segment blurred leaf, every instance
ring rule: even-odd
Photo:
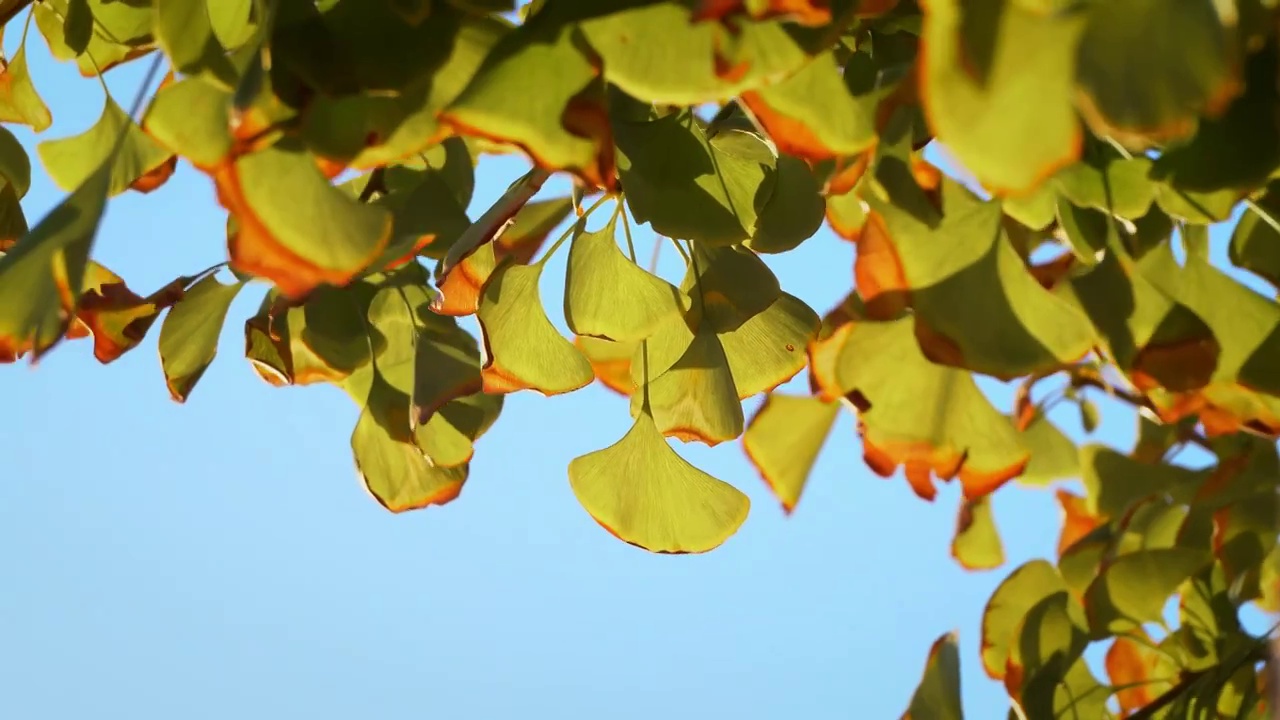
[[[231,118],[231,94],[199,78],[186,78],[161,88],[141,121],[144,131],[168,150],[189,160],[193,165],[208,172],[221,165],[232,152],[232,136],[229,125]]]
[[[90,129],[79,135],[41,142],[37,147],[37,151],[46,169],[55,182],[64,190],[72,190],[79,186],[102,165],[110,163],[109,197],[123,192],[143,176],[165,163],[171,156],[135,124],[113,99],[107,97],[100,117]]]
[[[1054,424],[1042,415],[1020,433],[1020,442],[1030,453],[1030,458],[1024,471],[1017,479],[1021,484],[1033,486],[1043,486],[1059,480],[1077,477],[1080,472],[1079,453],[1074,443]]]
[[[26,195],[31,183],[31,167],[30,160],[25,150],[15,136],[5,128],[0,127],[0,177],[8,186],[12,187],[15,197],[20,199]]]
[[[1087,433],[1093,433],[1097,428],[1099,421],[1099,412],[1097,406],[1091,401],[1085,398],[1081,398],[1078,404],[1082,428]]]
[[[112,362],[137,346],[163,310],[180,300],[193,278],[179,277],[144,298],[132,291],[120,277],[98,263],[90,261],[85,272],[84,289],[78,301],[75,321],[67,333],[68,338],[78,337],[81,330],[93,337],[95,359],[104,364]]]
[[[1172,687],[1172,680],[1178,677],[1178,668],[1167,655],[1157,649],[1157,645],[1143,629],[1139,628],[1130,636],[1117,637],[1105,655],[1105,666],[1111,685],[1119,688],[1115,694],[1123,716],[1150,704],[1158,697]]]
[[[1268,193],[1257,201],[1257,209],[1247,208],[1233,230],[1228,252],[1231,262],[1266,279],[1280,289],[1280,226],[1271,223],[1280,223],[1280,183],[1273,187],[1269,186]]]
[[[542,271],[542,265],[527,266],[507,261],[497,267],[484,285],[477,315],[482,330],[485,353],[483,369],[484,391],[488,393],[507,393],[530,388],[546,395],[567,393],[585,386],[594,379],[592,368],[584,356],[556,330],[549,320],[541,303],[538,284]]]
[[[755,233],[759,216],[774,190],[777,159],[764,142],[755,135],[739,130],[724,130],[709,139],[692,112],[683,111],[647,122],[614,121],[619,175],[625,190],[627,203],[637,222],[648,223],[660,235],[720,246],[744,242]]]
[[[1064,590],[1055,590],[1042,598],[1029,608],[1015,633],[1016,642],[1011,646],[1004,681],[1011,698],[1018,701],[1029,717],[1071,717],[1070,712],[1063,712],[1064,708],[1080,701],[1081,690],[1101,691],[1099,702],[1105,702],[1106,692],[1100,688],[1081,660],[1081,655],[1087,644],[1084,613],[1079,601]],[[1083,675],[1075,668],[1083,668]],[[1099,717],[1096,713],[1088,717]]]
[[[839,405],[816,397],[770,393],[748,424],[742,439],[743,448],[751,462],[782,506],[784,513],[790,514],[798,503],[816,459],[826,441],[839,410]]]
[[[609,447],[574,459],[569,466],[570,485],[577,499],[599,524],[620,539],[647,550],[666,553],[696,553],[712,550],[730,537],[746,519],[750,505],[749,499],[733,487],[699,470],[682,459],[670,447],[647,412],[641,412],[624,438]]]
[[[903,716],[903,720],[963,720],[960,692],[960,663],[958,649],[958,639],[955,633],[949,633],[937,639],[930,648],[922,679],[914,693],[909,707]]]
[[[574,345],[588,359],[597,380],[610,389],[625,396],[629,396],[634,390],[636,386],[632,379],[631,362],[639,346],[639,342],[615,342],[593,337],[579,336],[574,339]]]
[[[1123,515],[1134,502],[1151,495],[1166,494],[1176,502],[1188,502],[1205,479],[1205,473],[1173,465],[1144,463],[1126,456],[1114,450],[1097,445],[1088,445],[1081,448],[1080,461],[1082,467],[1081,478],[1086,489],[1089,509],[1092,513],[1114,518]]]
[[[989,496],[974,501],[963,500],[960,506],[954,535],[951,547],[952,556],[967,570],[987,570],[997,568],[1005,562],[1005,556],[998,530],[993,517]]]
[[[1085,592],[1085,604],[1087,608],[1091,633],[1095,639],[1133,629],[1144,623],[1160,621],[1166,601],[1184,580],[1208,563],[1209,556],[1200,550],[1180,547],[1143,550],[1119,556],[1106,566]]]
[[[161,326],[159,345],[161,362],[170,394],[175,401],[184,403],[215,356],[222,327],[231,304],[244,285],[238,282],[230,285],[223,284],[211,273],[195,284],[169,312]]]
[[[1065,588],[1058,571],[1048,561],[1037,559],[1023,564],[1002,581],[988,601],[983,613],[981,651],[983,667],[988,675],[994,679],[1004,679],[1011,646],[1018,640],[1017,632],[1029,610],[1042,600]]]
[[[215,33],[210,14],[210,0],[153,0],[155,9],[155,31],[157,43],[170,58],[174,70],[188,77],[206,75],[215,79],[227,89],[233,88],[238,79],[238,74]],[[226,0],[211,0],[216,5],[230,3]]]
[[[999,193],[1027,192],[1079,156],[1083,135],[1072,103],[1074,72],[1073,53],[1083,26],[1079,14],[1040,14],[1015,1],[999,0],[978,4],[934,0],[927,5],[922,39],[929,51],[924,56],[921,90],[931,129],[956,157],[985,186]]]
[[[0,68],[0,121],[30,126],[37,133],[46,130],[52,123],[52,115],[33,85],[28,69],[25,52],[25,46],[20,46],[10,61]]]

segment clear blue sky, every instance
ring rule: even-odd
[[[959,488],[947,486],[933,505],[918,500],[901,478],[882,480],[862,466],[853,416],[842,415],[794,516],[786,518],[735,442],[714,449],[676,444],[685,458],[747,492],[754,505],[743,530],[716,552],[699,556],[654,556],[610,538],[575,502],[564,469],[573,457],[614,443],[630,425],[625,400],[598,386],[552,400],[527,392],[510,397],[500,423],[480,442],[469,483],[453,505],[395,516],[381,509],[358,485],[348,443],[358,409],[334,387],[272,389],[256,377],[242,356],[242,324],[265,290],[257,284],[234,304],[214,363],[184,407],[168,399],[152,334],[143,346],[111,366],[98,366],[87,340],[64,344],[37,367],[0,367],[0,394],[8,417],[0,485],[0,717],[11,718],[527,718],[896,718],[907,706],[931,642],[948,629],[960,631],[966,708],[974,718],[1004,717],[1005,692],[982,673],[977,654],[981,609],[997,582],[1017,563],[1052,552],[1060,524],[1050,493],[1009,485],[994,501],[1010,564],[992,573],[966,573],[948,557]],[[225,258],[224,215],[205,177],[183,163],[171,181],[150,197],[129,193],[111,202],[95,255],[142,293]],[[770,261],[786,287],[823,313],[850,288],[852,248],[824,229],[797,252]],[[37,85],[54,113],[50,138],[82,132],[101,112],[101,90],[68,64],[54,64],[34,27],[27,48]],[[485,160],[477,186],[473,217],[522,172],[522,160]],[[62,196],[39,169],[24,205],[33,224]],[[126,107],[148,64],[144,60],[108,73],[117,99]],[[1105,412],[1102,439],[1128,447],[1133,414]],[[558,288],[544,289],[557,323]],[[1078,423],[1067,409],[1065,429],[1078,434]],[[20,33],[10,32],[5,42],[11,56]],[[563,252],[550,272],[559,283]]]

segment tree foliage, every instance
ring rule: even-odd
[[[1039,486],[1079,476],[1085,493],[1057,487],[1064,518],[1057,557],[1022,564],[999,585],[981,620],[981,668],[1006,687],[1018,717],[1264,718],[1270,701],[1265,640],[1242,629],[1240,609],[1280,610],[1277,487],[1280,482],[1280,305],[1209,262],[1208,226],[1244,213],[1230,240],[1229,261],[1270,284],[1280,282],[1280,15],[1268,0],[603,0],[598,2],[461,0],[0,0],[0,17],[22,42],[0,72],[0,121],[44,133],[53,122],[23,53],[37,36],[89,78],[140,58],[170,71],[154,92],[150,76],[129,110],[108,95],[98,121],[83,132],[38,143],[38,160],[67,198],[30,228],[20,203],[31,182],[31,160],[10,131],[0,126],[0,360],[38,359],[65,339],[89,337],[103,364],[135,348],[158,319],[162,371],[173,399],[184,403],[211,362],[232,301],[250,284],[268,287],[258,312],[244,321],[245,356],[271,385],[337,384],[361,408],[350,446],[369,492],[393,513],[450,502],[464,489],[475,447],[512,392],[570,393],[596,381],[630,399],[631,429],[614,444],[570,461],[568,483],[588,514],[619,539],[657,553],[706,552],[726,541],[749,516],[746,495],[683,460],[667,438],[710,445],[737,440],[789,513],[842,407],[856,413],[866,465],[932,501],[938,483],[958,479],[963,491],[952,554],[968,569],[991,569],[1005,560],[988,499],[1012,480]],[[91,257],[100,219],[112,196],[159,189],[182,161],[205,173],[227,217],[228,282],[212,267],[142,296]],[[849,297],[822,316],[780,286],[764,257],[793,250],[826,224],[856,249]],[[1077,403],[1086,432],[1098,424],[1091,393],[1121,398],[1134,408],[1140,432],[1134,448],[1076,447],[1045,415],[1058,402]],[[932,647],[908,718],[961,718],[957,641],[947,634]],[[535,165],[474,221],[468,215],[478,157],[521,152]],[[646,224],[686,260],[684,276],[663,278],[637,261],[631,225]],[[1015,407],[997,406],[979,386],[983,375],[1017,387]],[[936,142],[969,174],[952,178],[923,158]],[[555,173],[574,178],[571,196],[534,199]],[[1172,457],[1190,444],[1214,459],[1195,468]],[[810,394],[772,392],[807,368]],[[564,278],[544,278],[548,257],[568,253]],[[1106,646],[1104,674],[1083,659],[1094,644]],[[563,308],[543,305],[547,283],[563,287]],[[764,404],[748,419],[742,401],[763,394]],[[478,319],[478,339],[457,324],[462,315]],[[563,337],[550,316],[562,313],[573,337]],[[1162,619],[1176,597],[1177,623]]]

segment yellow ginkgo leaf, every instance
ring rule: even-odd
[[[684,347],[684,351],[670,367],[649,381],[642,391],[631,395],[632,415],[642,414],[647,405],[657,428],[665,435],[687,442],[695,440],[713,446],[741,435],[744,428],[744,415],[727,358],[718,337],[706,329],[696,333]]]
[[[640,340],[650,336],[661,322],[681,309],[681,293],[671,284],[646,271],[626,258],[615,241],[616,216],[601,230],[586,233],[579,224],[571,245],[565,283],[564,310],[567,323],[576,334],[623,342]]]
[[[787,514],[792,512],[799,500],[816,459],[828,436],[839,410],[840,404],[812,396],[771,394],[753,417],[743,436],[743,447],[748,457],[778,500]]]
[[[351,439],[352,448],[359,473],[367,489],[384,507],[393,512],[402,512],[432,505],[442,505],[456,498],[461,491],[469,470],[467,464],[445,468],[434,466],[408,433],[406,426],[403,431],[404,437],[396,438],[378,422],[375,412],[367,406],[361,414]]]
[[[495,270],[484,287],[477,314],[484,340],[483,386],[486,393],[506,393],[529,388],[548,395],[571,392],[588,384],[595,378],[590,364],[569,340],[559,334],[546,315],[539,296],[539,282],[542,266],[506,262]]]
[[[574,459],[568,469],[571,488],[579,501],[592,517],[608,531],[624,541],[650,551],[668,553],[698,553],[715,549],[736,532],[748,515],[751,502],[743,493],[693,466],[683,459],[667,444],[648,413],[641,412],[626,435],[614,445]]]

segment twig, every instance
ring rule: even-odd
[[[1076,387],[1092,387],[1102,390],[1112,397],[1122,400],[1136,407],[1146,409],[1154,414],[1158,414],[1154,406],[1149,399],[1142,395],[1112,385],[1096,375],[1089,374],[1071,373],[1071,386]],[[1206,450],[1213,452],[1215,448],[1204,435],[1190,430],[1178,439],[1185,441],[1189,441]]]
[[[1185,672],[1179,682],[1155,699],[1132,714],[1128,716],[1128,720],[1150,720],[1161,710],[1172,703],[1201,679],[1208,674],[1222,670],[1224,666],[1220,664],[1199,670]],[[1268,659],[1266,638],[1262,638],[1263,642],[1258,644],[1230,668],[1233,673],[1245,663],[1263,661]]]

